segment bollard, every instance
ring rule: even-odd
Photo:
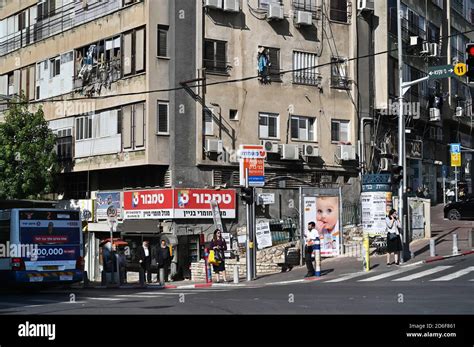
[[[236,263],[236,265],[234,265],[234,284],[238,284],[239,282],[239,267]]]
[[[321,276],[321,262],[320,243],[320,239],[318,238],[317,237],[313,245],[313,250],[315,257],[315,276]]]
[[[453,255],[457,255],[459,252],[458,247],[458,243],[457,234],[453,234]]]
[[[364,234],[363,245],[364,254],[363,255],[363,263],[364,271],[368,272],[370,269],[370,254],[369,237],[368,233],[366,234]]]
[[[435,240],[436,239],[432,238],[430,240],[430,257],[434,257],[436,256],[435,247]]]
[[[474,228],[472,228],[469,234],[469,241],[468,239],[469,243],[468,248],[473,249],[474,247]]]
[[[163,268],[159,268],[159,280],[161,286],[162,284],[162,287],[165,283],[165,269]]]

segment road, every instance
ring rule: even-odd
[[[208,288],[184,289],[80,289],[76,290],[54,289],[31,293],[4,291],[0,297],[0,314],[60,314],[176,314],[434,314],[474,314],[474,256],[470,255],[432,263],[402,267],[381,265],[369,273],[359,272],[334,275],[329,274],[312,281],[304,281],[276,284],[224,285]]]

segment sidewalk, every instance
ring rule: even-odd
[[[459,254],[458,256],[471,253],[473,249],[469,247],[469,234],[474,226],[474,221],[455,221],[445,220],[443,217],[443,204],[440,204],[431,208],[431,235],[434,240],[435,238],[435,248],[436,252],[435,257],[430,257],[430,239],[426,239],[416,240],[410,243],[410,252],[415,256],[406,263],[411,264],[421,262],[430,262],[443,259],[446,257],[453,255],[453,234],[457,234],[457,238]]]

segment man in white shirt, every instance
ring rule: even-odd
[[[305,277],[311,277],[315,275],[315,272],[313,264],[313,246],[314,242],[318,237],[318,233],[315,227],[315,222],[308,222],[308,230],[304,232],[305,249],[304,254],[305,252],[305,261],[308,272]]]

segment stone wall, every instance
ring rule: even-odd
[[[299,242],[292,242],[283,244],[257,251],[257,275],[266,274],[279,272],[283,271],[281,265],[285,262],[285,247],[300,247]],[[234,269],[237,264],[239,271],[239,278],[246,278],[246,261],[245,250],[239,251],[239,260],[235,259],[227,259],[225,263],[226,269],[227,280],[232,281],[234,277]],[[205,273],[205,264],[203,259],[198,262],[191,264],[191,280],[198,282],[205,281],[206,278]],[[216,276],[213,272],[213,281],[216,281]]]

